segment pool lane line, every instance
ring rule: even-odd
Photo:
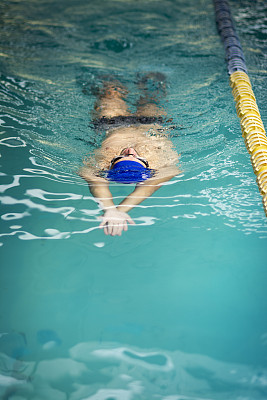
[[[230,78],[230,84],[235,102],[237,114],[240,119],[242,133],[246,146],[251,158],[251,162],[256,178],[260,193],[263,197],[263,208],[267,217],[267,137],[251,84],[248,74],[244,54],[238,36],[236,32],[229,5],[226,0],[213,0],[214,4],[217,28],[224,46],[227,65]]]

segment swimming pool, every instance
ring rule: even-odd
[[[206,0],[172,1],[106,1],[102,3],[68,0],[55,2],[30,0],[17,2],[7,1],[1,5],[3,13],[1,44],[1,200],[2,204],[1,233],[1,251],[0,394],[5,399],[174,400],[210,399],[263,400],[267,395],[266,241],[267,224],[251,165],[242,137],[228,81],[223,51],[216,29],[212,2]],[[168,90],[165,106],[176,127],[172,132],[172,140],[179,154],[182,173],[130,213],[137,224],[120,238],[106,237],[98,227],[101,210],[76,172],[83,158],[101,143],[101,136],[96,136],[91,125],[90,112],[95,102],[89,87],[100,84],[104,75],[115,75],[130,88],[129,105],[133,108],[138,95],[134,82],[136,74],[158,70],[167,76]],[[263,122],[266,127],[266,71],[264,65],[265,30],[264,25],[265,5],[260,1],[253,3],[243,0],[231,4]],[[118,200],[130,190],[125,186],[113,186],[112,193]]]

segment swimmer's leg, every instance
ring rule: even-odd
[[[108,118],[112,118],[118,116],[127,116],[131,115],[125,100],[127,94],[127,90],[120,82],[113,80],[115,81],[108,81],[103,83],[103,88],[99,91],[97,100],[96,101],[93,114],[94,119],[104,117]]]
[[[152,72],[145,75],[145,76],[138,80],[138,86],[141,92],[141,95],[137,103],[137,108],[136,115],[141,116],[163,116],[167,114],[160,104],[162,97],[166,95],[166,86],[165,82],[166,78],[162,73],[156,72]]]

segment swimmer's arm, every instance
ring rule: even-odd
[[[104,212],[103,216],[101,218],[100,228],[103,228],[105,235],[117,236],[116,235],[120,236],[122,232],[128,230],[128,224],[135,225],[134,221],[129,217],[127,213],[118,210],[114,204],[112,195],[109,189],[109,184],[103,178],[99,178],[94,175],[86,173],[86,175],[84,172],[79,174],[88,182],[90,192],[99,202]]]
[[[81,168],[79,171],[79,175],[88,183],[90,192],[93,196],[95,198],[98,200],[103,210],[105,211],[112,208],[115,208],[112,195],[109,189],[109,185],[107,181],[105,179],[95,176],[89,169],[85,168]]]
[[[141,184],[137,184],[135,190],[128,196],[117,206],[117,210],[127,213],[134,207],[139,204],[150,196],[156,191],[160,188],[163,183],[168,181],[178,174],[180,172],[178,168],[173,167],[171,168],[165,169],[164,173],[160,176],[156,178],[152,178]]]
[[[97,199],[98,199],[103,210],[105,211],[109,209],[115,208],[112,195],[109,189],[109,185],[105,182],[100,184],[95,182],[88,182],[89,186],[89,189],[92,195]]]

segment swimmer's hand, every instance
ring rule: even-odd
[[[130,225],[135,225],[135,223],[127,213],[119,211],[115,208],[113,208],[105,211],[104,216],[103,214],[101,225],[100,223],[99,227],[104,229],[104,233],[107,235],[116,236],[116,235],[121,236],[122,231],[127,231],[128,227],[127,223],[132,224]]]

